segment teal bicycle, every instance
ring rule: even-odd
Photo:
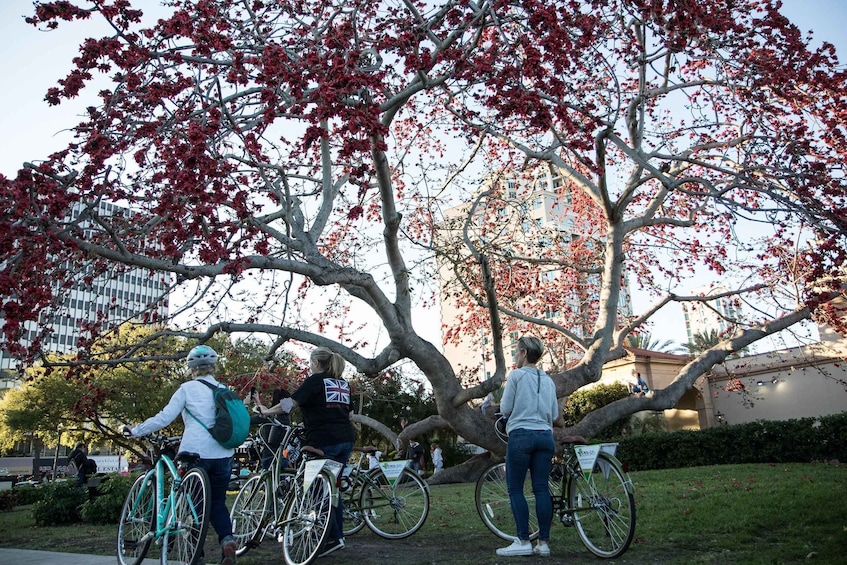
[[[174,454],[181,438],[151,435],[144,438],[150,446],[155,463],[154,467],[136,479],[129,491],[121,512],[117,538],[117,557],[120,565],[140,565],[154,542],[161,547],[161,564],[178,563],[182,565],[196,565],[201,557],[205,538],[209,525],[208,508],[210,501],[210,488],[208,476],[203,469],[190,467],[199,457],[195,454]]]

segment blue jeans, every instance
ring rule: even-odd
[[[210,523],[217,533],[219,542],[227,536],[232,535],[232,525],[226,503],[226,495],[232,469],[232,457],[217,459],[199,459],[193,466],[203,468],[209,477],[210,487],[210,496],[209,515]]]
[[[518,540],[529,541],[529,509],[523,490],[527,471],[530,473],[533,493],[535,497],[535,510],[539,525],[539,540],[547,542],[549,538],[553,512],[548,480],[555,451],[555,444],[551,430],[535,430],[517,429],[509,433],[506,458],[506,480],[510,503],[516,525]]]
[[[321,446],[320,449],[324,452],[324,456],[329,459],[346,464],[351,454],[353,447],[353,442],[346,442],[327,446]],[[333,510],[333,514],[331,518],[331,527],[329,537],[336,540],[343,538],[343,504],[342,497],[339,495],[338,507]]]

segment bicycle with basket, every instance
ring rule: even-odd
[[[610,443],[587,445],[583,438],[575,437],[561,443],[562,453],[554,458],[550,473],[549,484],[553,502],[554,520],[568,527],[574,527],[581,541],[590,552],[601,558],[617,558],[627,550],[633,539],[636,521],[636,513],[632,481],[615,455],[617,444]],[[505,462],[491,464],[476,482],[475,501],[478,513],[487,527],[503,540],[513,540],[515,525],[511,510],[506,483]],[[501,417],[494,424],[501,441],[507,442],[508,437],[505,431],[505,418]],[[538,537],[537,518],[530,512],[530,540]],[[525,493],[529,506],[533,507],[534,498],[529,482],[525,480]]]

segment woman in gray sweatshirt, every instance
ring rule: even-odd
[[[517,342],[516,364],[518,368],[510,372],[500,404],[500,412],[508,418],[506,429],[509,436],[506,458],[506,478],[511,508],[516,522],[517,534],[516,539],[510,546],[496,550],[498,556],[551,555],[548,543],[552,518],[552,502],[549,490],[548,479],[555,450],[552,428],[559,415],[559,410],[555,385],[546,373],[535,366],[545,351],[543,345],[537,337],[523,336]],[[536,513],[540,529],[537,545],[533,548],[529,540],[529,508],[523,490],[523,484],[528,470],[531,476],[532,488],[536,503]]]

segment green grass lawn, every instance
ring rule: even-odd
[[[732,564],[847,563],[847,466],[820,464],[782,464],[778,465],[734,465],[631,473],[635,486],[637,517],[635,540],[626,555],[607,563],[648,564]],[[424,528],[406,540],[383,540],[365,530],[347,539],[349,548],[319,561],[339,565],[369,563],[438,564],[515,563],[518,558],[497,558],[493,550],[505,544],[486,530],[475,510],[472,484],[431,486],[431,511]],[[116,528],[83,525],[49,528],[34,528],[29,507],[18,507],[14,512],[0,513],[0,546],[84,553],[113,554]],[[573,529],[554,524],[551,543],[555,563],[580,564],[603,563],[584,548]],[[278,543],[269,539],[238,561],[240,565],[269,565],[283,562]],[[211,532],[206,552],[214,556],[214,536]]]

